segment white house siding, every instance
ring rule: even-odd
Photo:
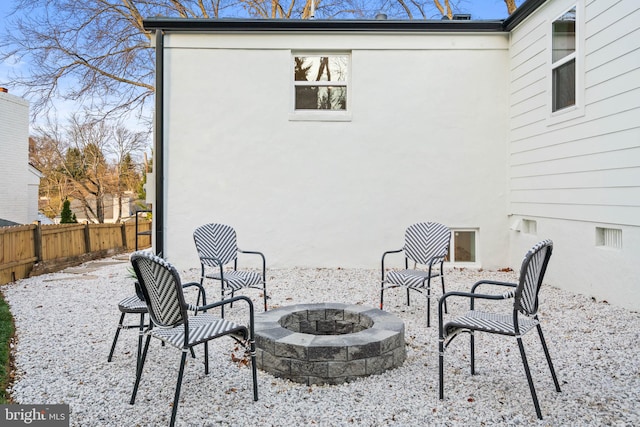
[[[0,117],[1,121],[0,128],[0,218],[19,223],[27,223],[31,221],[28,211],[28,173],[29,103],[21,98],[5,92],[0,92]]]
[[[507,34],[302,34],[191,34],[169,33],[165,36],[165,245],[165,256],[183,268],[198,266],[192,234],[196,227],[207,222],[224,222],[236,227],[240,248],[264,251],[270,268],[298,266],[378,268],[383,251],[402,247],[405,227],[418,221],[439,221],[451,227],[478,229],[479,264],[487,268],[505,267],[508,259],[508,224],[506,216],[506,158],[508,42]],[[350,52],[352,61],[350,89],[352,120],[347,122],[289,121],[292,101],[292,51],[311,50],[322,52]]]
[[[38,216],[39,208],[38,204],[39,196],[39,189],[40,179],[45,176],[36,168],[30,165],[28,167],[28,185],[27,190],[28,212],[28,220],[27,222],[31,223],[38,220]]]
[[[640,176],[640,2],[628,0],[614,2],[555,0],[546,3],[512,32],[510,54],[511,58],[509,131],[509,211],[513,230],[510,245],[512,264],[516,268],[527,248],[537,240],[550,237],[555,241],[554,256],[549,269],[549,283],[633,309],[640,308]],[[578,78],[584,80],[584,90],[578,93],[578,111],[552,119],[550,103],[550,22],[576,4],[584,22],[584,72],[578,71]],[[596,231],[597,227],[622,230],[622,248],[597,247]],[[530,233],[518,222],[523,219],[536,221],[537,233]]]

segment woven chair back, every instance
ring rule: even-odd
[[[433,222],[428,222],[424,223],[417,223],[408,227],[405,233],[405,242],[404,251],[407,258],[419,264],[428,264],[433,257],[444,257],[448,251],[451,234],[449,228],[441,224]]]
[[[553,242],[547,239],[538,243],[529,250],[525,256],[521,268],[519,282],[515,296],[515,309],[525,315],[532,316],[536,314],[538,310],[538,296],[544,277],[548,263],[552,253],[553,246]]]
[[[179,275],[173,266],[161,258],[146,252],[137,252],[131,255],[131,261],[147,304],[150,317],[155,325],[161,327],[173,327],[184,323],[186,315],[184,299]]]
[[[220,265],[210,258],[218,259],[223,266],[235,260],[237,256],[237,251],[236,232],[232,227],[222,224],[211,223],[200,226],[195,230],[193,235],[197,251],[202,263],[211,267],[217,267]]]

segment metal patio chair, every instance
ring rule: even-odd
[[[118,303],[118,308],[121,314],[108,358],[108,362],[111,362],[121,330],[126,329],[139,328],[139,333],[137,355],[136,361],[140,360],[142,346],[145,315],[148,313],[146,303],[143,298],[142,291],[138,283],[134,282],[136,294],[135,295],[125,298]],[[135,314],[140,316],[140,321],[136,324],[124,324],[124,319],[127,314]]]
[[[478,281],[472,287],[470,292],[449,292],[440,299],[439,306],[439,399],[444,399],[444,352],[453,339],[462,332],[468,332],[470,336],[470,347],[471,375],[475,375],[475,346],[474,335],[475,331],[510,336],[516,338],[538,419],[542,419],[541,412],[521,337],[532,329],[537,329],[557,393],[561,391],[543,334],[537,312],[539,303],[538,296],[553,247],[552,240],[545,240],[538,243],[528,251],[522,263],[518,283],[513,283],[485,280]],[[460,297],[470,299],[470,310],[464,315],[444,323],[443,306],[447,298]],[[513,299],[513,308],[511,312],[505,313],[480,311],[475,308],[476,300],[484,300],[487,306],[507,299]],[[476,289],[483,285],[497,286],[502,288],[505,292],[497,294],[486,294],[476,293]]]
[[[431,279],[440,278],[443,294],[445,293],[444,274],[443,264],[449,248],[451,232],[445,225],[433,222],[413,224],[406,229],[404,248],[385,252],[382,256],[382,272],[380,302],[380,309],[383,309],[384,291],[391,288],[400,287],[405,287],[407,294],[407,305],[410,305],[410,290],[416,291],[420,293],[426,293],[427,301],[427,326],[430,326]],[[405,266],[404,270],[397,270],[385,271],[385,257],[389,254],[404,252]],[[413,269],[409,269],[409,261],[413,262]]]
[[[266,261],[264,256],[261,252],[240,250],[237,246],[236,233],[232,227],[222,224],[210,223],[198,227],[193,234],[195,244],[201,264],[201,276],[200,281],[201,285],[206,277],[221,282],[221,297],[222,301],[229,294],[233,297],[236,291],[246,288],[262,289],[264,302],[264,310],[267,311],[266,270]],[[255,272],[238,270],[238,254],[259,255],[262,260],[262,274]],[[233,262],[233,269],[225,271],[225,267]],[[221,306],[221,315],[224,319],[224,306]],[[214,269],[208,274],[207,269]]]
[[[137,365],[136,379],[130,403],[134,405],[141,378],[151,338],[155,338],[182,351],[170,423],[171,427],[175,424],[187,352],[197,345],[204,344],[204,358],[205,374],[209,374],[208,341],[227,335],[247,349],[250,356],[253,386],[253,400],[258,401],[257,375],[255,356],[254,325],[254,316],[253,305],[250,299],[244,296],[240,296],[206,305],[206,294],[200,283],[193,282],[182,285],[179,275],[175,268],[164,260],[147,252],[135,252],[130,258],[141,287],[150,317],[150,324],[144,333],[146,338],[140,361]],[[208,310],[228,304],[234,301],[245,301],[248,305],[249,311],[247,320],[248,326],[239,324],[208,314]],[[192,286],[198,286],[203,299],[203,306],[195,306],[185,303],[183,289]],[[194,312],[193,316],[187,313]]]

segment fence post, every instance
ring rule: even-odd
[[[38,262],[42,261],[42,237],[41,222],[37,220],[36,224],[36,228],[34,230],[34,255],[36,258],[36,262]]]
[[[90,233],[89,228],[89,223],[87,222],[84,227],[85,250],[85,253],[89,254],[91,251]]]
[[[122,245],[125,251],[128,251],[127,237],[126,230],[126,223],[122,222],[124,223],[121,223],[121,233]]]

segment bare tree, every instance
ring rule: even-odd
[[[26,73],[12,76],[11,84],[23,88],[31,101],[31,111],[34,116],[48,112],[55,100],[70,100],[103,116],[127,114],[133,110],[150,123],[146,107],[154,90],[154,57],[149,34],[143,30],[143,18],[157,16],[193,18],[246,17],[258,18],[303,19],[312,17],[329,19],[340,18],[370,18],[382,10],[397,19],[437,19],[444,15],[450,16],[471,0],[207,0],[16,0],[14,4],[15,15],[3,18],[7,21],[5,34],[0,37],[0,61],[21,61],[31,65]],[[510,14],[515,8],[515,0],[504,0]]]
[[[120,222],[122,216],[123,198],[125,191],[133,191],[137,189],[138,184],[141,179],[141,172],[134,160],[133,156],[143,153],[146,149],[149,135],[143,132],[134,132],[125,127],[122,123],[118,123],[115,127],[112,128],[111,142],[106,148],[106,152],[109,157],[113,159],[115,168],[114,175],[116,178],[116,183],[114,186],[114,193],[117,197],[118,203],[118,211],[116,222]]]
[[[67,143],[63,166],[64,172],[76,187],[72,195],[81,201],[87,219],[100,223],[104,223],[105,215],[105,195],[113,186],[111,178],[108,174],[108,166],[104,153],[109,137],[109,129],[105,121],[94,121],[78,115],[73,115],[70,120],[67,133]],[[95,205],[91,202],[95,201]]]
[[[59,154],[58,138],[53,135],[57,134],[53,128],[48,133],[41,136],[31,137],[29,142],[34,146],[30,152],[30,160],[43,174],[39,187],[39,195],[44,202],[43,206],[39,206],[48,218],[53,218],[61,213],[64,200],[72,193],[73,187],[67,178],[65,174],[61,172],[61,162]]]
[[[141,178],[137,161],[147,146],[147,134],[138,132],[131,132],[120,123],[112,123],[104,120],[96,121],[88,115],[72,115],[64,132],[59,132],[58,127],[54,125],[36,128],[38,135],[35,139],[39,143],[39,147],[46,147],[50,160],[39,160],[46,166],[41,169],[49,186],[40,189],[55,195],[56,200],[64,201],[67,197],[79,200],[84,212],[84,217],[94,222],[103,223],[105,219],[105,195],[112,194],[121,201],[124,191],[136,191]]]
[[[516,1],[517,0],[504,0],[506,6],[508,11],[509,15],[516,11],[516,7],[517,9]]]

